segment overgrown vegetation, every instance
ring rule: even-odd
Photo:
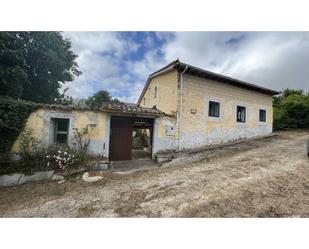
[[[274,114],[273,122],[274,130],[285,130],[301,128],[309,128],[309,94],[304,92],[303,90],[297,89],[285,89],[279,96],[275,96],[273,100]]]
[[[53,169],[56,170],[64,170],[64,171],[76,166],[85,161],[93,157],[88,153],[88,149],[90,140],[87,138],[88,130],[88,125],[80,131],[74,128],[75,132],[74,139],[77,145],[76,147],[70,147],[66,145],[55,144],[47,146],[44,146],[34,137],[32,129],[26,127],[20,134],[19,154],[20,159],[17,161],[11,161],[3,163],[0,167],[0,174],[5,174],[19,172],[29,174],[36,171]]]
[[[0,96],[0,152],[0,156],[2,153],[2,156],[6,154],[10,151],[13,144],[19,135],[22,131],[28,118],[30,114],[38,108],[37,104],[28,101],[16,100],[6,96]]]

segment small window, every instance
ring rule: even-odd
[[[220,115],[220,103],[212,101],[209,101],[209,110],[208,115],[211,117],[219,117]]]
[[[145,105],[145,98],[144,96],[143,103],[144,101],[144,107]]]
[[[68,143],[69,125],[69,119],[53,119],[54,125],[54,142],[60,144],[66,144]]]
[[[237,106],[237,122],[244,122],[242,123],[246,122],[246,107],[241,106]]]
[[[156,100],[157,96],[157,86],[155,86],[154,93],[154,97]]]
[[[259,121],[262,122],[266,122],[266,110],[260,109],[259,112]]]

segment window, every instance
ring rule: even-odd
[[[157,86],[155,86],[154,93],[154,97],[156,100],[157,94]]]
[[[69,119],[53,119],[54,125],[54,142],[57,143],[62,144],[66,144],[68,143],[69,125]]]
[[[220,103],[212,101],[209,101],[209,110],[208,115],[211,117],[219,117],[220,113]]]
[[[266,122],[266,110],[260,109],[259,112],[259,121],[262,122]]]
[[[145,105],[145,98],[144,96],[143,103],[144,101],[144,107]]]
[[[237,122],[246,122],[246,107],[241,106],[237,106]]]

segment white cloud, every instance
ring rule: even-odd
[[[167,43],[163,50],[167,61],[171,61],[176,57],[185,62],[213,71],[271,88],[279,90],[286,87],[295,88],[302,88],[309,90],[307,66],[309,62],[309,33],[285,32],[247,32],[178,32],[171,41]]]
[[[149,74],[157,70],[166,64],[178,58],[182,61],[187,63],[263,86],[279,90],[283,88],[302,88],[309,90],[308,74],[307,65],[309,65],[309,32],[178,32],[174,33],[160,32],[155,34],[155,38],[161,42],[159,46],[153,35],[147,34],[141,41],[133,41],[125,34],[114,32],[65,32],[64,36],[72,40],[73,49],[79,56],[77,61],[84,74],[64,86],[70,86],[68,93],[74,97],[87,97],[102,89],[107,90],[115,97],[127,102],[136,102]],[[138,58],[130,59],[129,53],[139,51],[142,45],[146,50]]]
[[[146,80],[149,74],[150,74],[162,67],[169,62],[166,61],[166,60],[158,55],[157,51],[153,50],[152,50],[144,54],[143,59],[135,61],[127,61],[126,64],[128,70],[135,76],[140,80]]]
[[[98,91],[103,89],[112,93],[115,98],[125,89],[131,87],[131,84],[129,75],[122,71],[122,57],[128,52],[137,51],[140,45],[130,40],[124,39],[119,33],[113,32],[64,32],[64,36],[68,38],[72,41],[72,50],[78,55],[77,62],[83,74],[75,79],[73,82],[69,82],[62,87],[69,87],[68,94],[76,98],[86,98]]]

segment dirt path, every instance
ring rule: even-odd
[[[86,183],[79,179],[71,179],[61,184],[50,182],[31,183],[9,188],[0,188],[0,216],[5,217],[309,217],[309,162],[305,149],[306,139],[308,139],[309,132],[284,132],[274,137],[241,143],[207,152],[207,159],[199,162],[176,166],[156,168],[145,171],[118,173],[107,172],[103,180],[93,183]]]

